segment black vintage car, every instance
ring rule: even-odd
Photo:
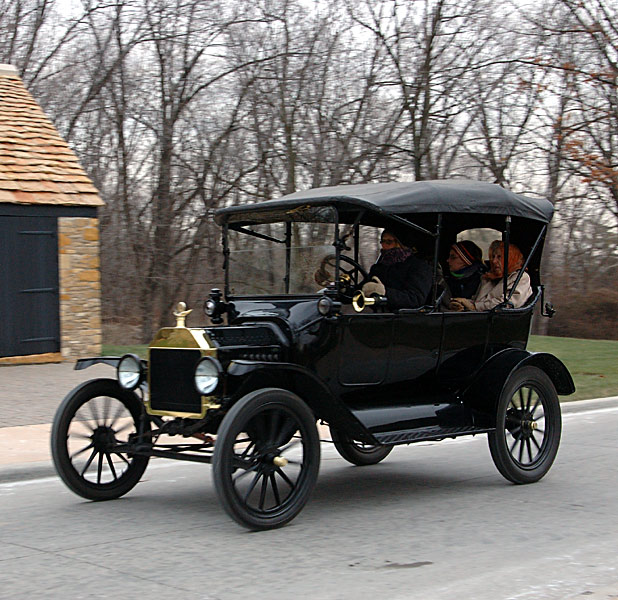
[[[229,516],[250,529],[269,529],[290,522],[305,505],[316,482],[320,459],[320,432],[328,425],[335,447],[343,458],[356,465],[373,465],[384,459],[396,445],[487,433],[494,464],[506,479],[519,484],[535,482],[547,473],[558,451],[562,421],[557,394],[569,395],[575,390],[567,368],[553,355],[526,351],[533,311],[550,316],[552,307],[544,302],[539,270],[543,243],[553,210],[550,202],[519,196],[495,185],[461,180],[338,186],[295,193],[276,200],[220,209],[214,219],[222,227],[225,290],[213,289],[203,308],[211,323],[190,327],[184,325],[188,312],[181,302],[176,312],[177,326],[160,329],[149,346],[148,361],[134,355],[80,359],[78,370],[102,361],[116,367],[117,379],[94,379],[79,386],[64,399],[56,414],[52,434],[52,454],[58,474],[72,491],[94,501],[123,496],[139,482],[151,456],[212,463],[217,494]],[[503,240],[506,255],[511,243],[522,250],[533,293],[524,306],[513,308],[505,281],[502,302],[488,311],[450,312],[445,308],[443,270],[450,246],[461,236],[476,234]],[[358,293],[368,274],[366,267],[376,256],[378,230],[393,229],[430,267],[434,280],[422,307],[390,310],[387,298]]]

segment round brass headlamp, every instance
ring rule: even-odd
[[[222,372],[222,368],[217,360],[211,357],[203,357],[198,363],[195,370],[194,381],[195,387],[199,394],[203,395],[207,395],[213,392],[219,384],[220,377]]]
[[[144,376],[144,369],[140,358],[134,354],[127,354],[122,357],[117,366],[117,378],[120,386],[124,389],[129,390],[133,390],[137,388],[143,380]]]

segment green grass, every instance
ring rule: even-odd
[[[553,354],[563,361],[569,370],[575,382],[576,392],[572,395],[561,398],[565,400],[578,400],[618,395],[618,341],[604,340],[590,340],[567,338],[536,336],[531,336],[528,349],[532,351],[541,351]],[[123,346],[103,345],[103,351],[104,355],[119,356],[128,353],[133,353],[146,359],[147,345]]]
[[[138,355],[139,357],[146,358],[148,345],[139,345],[125,346],[111,345],[103,344],[102,351],[104,356],[123,356],[124,354],[131,353]]]
[[[578,400],[618,395],[618,341],[608,340],[588,340],[582,339],[536,336],[531,336],[528,346],[528,350],[548,352],[556,356],[563,361],[569,370],[575,382],[576,391],[573,395],[562,398],[564,400]]]

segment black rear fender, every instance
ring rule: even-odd
[[[533,353],[519,366],[536,366],[545,372],[552,381],[556,390],[559,395],[569,395],[575,392],[575,386],[571,375],[567,368],[562,361],[553,355],[548,353]]]
[[[496,409],[502,391],[512,373],[525,366],[534,366],[546,373],[551,380],[559,395],[570,395],[576,390],[571,376],[565,365],[556,357],[548,353],[533,353],[518,349],[507,349],[494,355],[486,362],[469,387],[462,392],[461,397],[465,405],[473,409],[477,420],[477,424],[483,426],[494,426]]]
[[[354,439],[371,443],[375,443],[374,438],[345,405],[335,397],[319,378],[315,374],[300,366],[291,364],[273,364],[257,363],[246,361],[233,361],[227,371],[227,395],[232,397],[234,402],[249,393],[258,389],[269,387],[274,387],[289,390],[301,398],[311,409],[317,419],[321,419],[350,435]]]

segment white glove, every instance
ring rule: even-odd
[[[374,276],[369,282],[365,283],[362,287],[362,291],[364,295],[368,297],[372,295],[376,294],[380,296],[385,296],[386,292],[385,288],[379,278]]]

